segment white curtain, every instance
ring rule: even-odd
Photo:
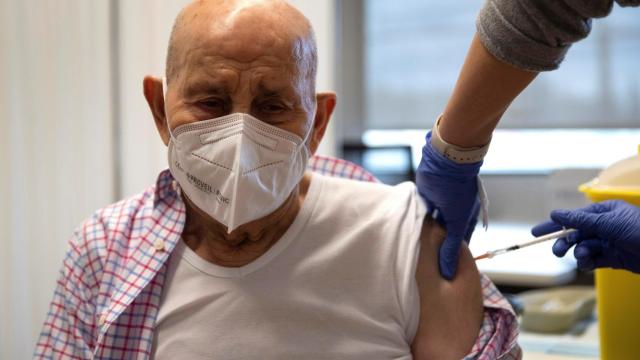
[[[111,97],[109,4],[105,1],[35,0],[3,0],[0,7],[0,161],[2,172],[0,187],[0,231],[2,242],[0,254],[0,288],[2,292],[0,311],[0,353],[3,359],[24,359],[30,357],[35,339],[44,318],[68,239],[75,226],[97,208],[113,201],[113,166]]]
[[[142,93],[142,77],[147,74],[163,75],[167,41],[173,19],[186,0],[161,1],[153,0],[110,1],[104,0],[0,0],[0,336],[0,359],[25,359],[30,357],[47,309],[70,235],[78,224],[95,210],[121,198],[137,192],[153,183],[159,170],[166,166],[166,151],[157,134]],[[311,20],[315,27],[320,51],[318,90],[333,89],[334,9],[334,1],[297,0],[293,1]],[[322,152],[334,154],[334,134],[329,131]]]

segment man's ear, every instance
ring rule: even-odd
[[[168,125],[166,119],[164,97],[164,91],[162,81],[160,78],[149,76],[145,76],[143,83],[143,92],[153,116],[156,127],[165,145],[168,145],[169,139]]]
[[[313,133],[311,134],[310,149],[312,154],[314,155],[324,135],[331,116],[335,107],[337,99],[336,94],[331,92],[324,92],[322,93],[316,93],[316,99],[317,105],[314,123]]]

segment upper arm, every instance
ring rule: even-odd
[[[417,332],[412,343],[412,352],[415,359],[461,359],[470,351],[479,333],[483,318],[483,300],[479,273],[465,243],[462,247],[456,277],[451,281],[447,281],[440,276],[438,265],[438,251],[445,235],[445,231],[430,220],[425,220],[420,238],[421,248],[416,271],[416,277],[420,299],[420,318]]]
[[[70,242],[70,248],[66,254],[53,296],[48,313],[42,328],[34,353],[34,358],[66,358],[81,359],[91,357],[92,353],[90,349],[94,330],[94,321],[95,315],[92,289],[96,288],[94,274],[91,270],[95,265],[90,262],[91,255],[82,231],[76,233]]]
[[[532,71],[545,71],[557,69],[563,59],[570,45],[588,36],[591,29],[591,19],[607,16],[612,8],[613,0],[572,0],[550,1],[526,0],[517,1],[505,0],[493,0],[485,2],[479,14],[477,24],[479,34],[485,47],[497,58],[520,69]]]

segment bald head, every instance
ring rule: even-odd
[[[211,47],[222,53],[230,54],[239,62],[250,62],[261,56],[279,56],[281,61],[290,63],[295,66],[296,71],[307,80],[315,92],[315,79],[317,67],[317,50],[313,31],[307,18],[295,8],[281,0],[197,0],[185,7],[176,18],[170,38],[166,62],[166,77],[168,83],[180,76],[182,71],[188,64],[189,56],[196,49]]]
[[[177,17],[171,36],[167,59],[166,88],[160,79],[149,76],[143,82],[145,96],[149,104],[162,139],[168,145],[170,129],[200,121],[218,118],[235,113],[249,114],[263,122],[294,134],[308,141],[310,150],[315,151],[323,135],[336,102],[335,93],[316,93],[315,82],[317,63],[317,53],[313,31],[308,20],[297,10],[282,0],[204,0],[193,2],[183,9]]]

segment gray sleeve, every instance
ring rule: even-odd
[[[502,61],[521,69],[532,71],[546,71],[558,68],[571,44],[586,37],[591,29],[591,19],[607,16],[613,7],[613,0],[486,0],[477,19],[477,31],[482,42],[489,52]],[[640,6],[640,0],[615,0],[620,6]]]

